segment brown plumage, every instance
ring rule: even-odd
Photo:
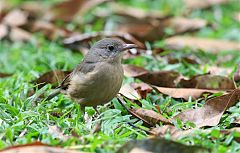
[[[123,78],[123,69],[121,64],[122,54],[123,51],[129,49],[137,47],[133,44],[126,44],[122,41],[118,39],[110,38],[105,38],[95,43],[85,57],[81,63],[74,69],[72,73],[67,76],[54,93],[50,95],[47,99],[48,100],[60,93],[64,93],[72,99],[81,105],[82,110],[84,111],[85,106],[92,106],[96,109],[96,106],[104,104],[112,100],[116,95],[120,89],[122,84]]]

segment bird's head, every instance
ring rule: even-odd
[[[121,61],[123,51],[134,48],[138,47],[134,44],[127,44],[122,41],[122,40],[114,38],[106,38],[97,42],[92,46],[90,50],[86,56],[86,57],[88,60],[92,60],[97,62],[102,61],[112,61],[112,62],[116,61]]]

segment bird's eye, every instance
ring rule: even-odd
[[[108,46],[108,50],[113,51],[114,50],[114,46],[110,45]]]

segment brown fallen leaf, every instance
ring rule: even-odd
[[[234,50],[239,51],[240,49],[240,43],[238,42],[221,40],[204,38],[200,38],[187,36],[175,36],[173,37],[172,37],[165,39],[165,42],[166,48],[173,50],[180,50],[185,48],[189,48],[192,50],[202,50],[208,52],[214,53],[218,53],[219,51],[230,50]]]
[[[132,35],[140,40],[145,41],[153,41],[166,36],[166,29],[171,29],[171,34],[169,33],[168,35],[174,35],[197,30],[202,28],[206,26],[207,22],[205,20],[201,19],[193,19],[181,17],[176,17],[170,18],[169,15],[164,14],[160,11],[151,11],[153,10],[146,11],[142,9],[132,7],[113,3],[110,4],[111,12],[99,13],[97,14],[102,14],[111,15],[111,13],[121,17],[116,22],[114,28],[115,31],[118,31],[131,34]],[[105,11],[100,11],[103,12]]]
[[[141,82],[142,83],[136,83],[134,82],[130,84],[138,93],[141,97],[142,99],[146,99],[148,93],[151,93],[153,89],[151,86],[145,83]]]
[[[53,85],[53,87],[55,87],[59,85],[59,83],[61,83],[66,76],[72,72],[70,71],[66,71],[56,70],[52,70],[54,71],[50,71],[43,74],[37,79],[34,81],[33,82],[38,85],[38,88],[42,88],[44,86],[49,83]]]
[[[233,78],[235,82],[236,82],[240,81],[240,64],[239,64],[236,72],[234,73]]]
[[[83,0],[68,0],[57,4],[51,8],[50,8],[49,12],[45,17],[46,19],[51,20],[62,20],[68,22],[72,21],[76,16],[80,16],[80,17],[85,13],[96,6],[100,5],[100,4],[110,0],[89,0],[91,1]]]
[[[205,148],[197,146],[194,146],[186,145],[169,140],[163,139],[164,138],[155,137],[155,138],[139,140],[133,140],[125,143],[117,152],[118,153],[195,153],[199,152],[204,153],[210,153],[211,151]]]
[[[158,113],[152,110],[145,109],[141,108],[132,108],[128,111],[131,111],[133,115],[142,120],[148,124],[152,126],[155,126],[161,122],[164,124],[172,124],[170,120],[165,118],[165,117]]]
[[[0,78],[3,78],[11,76],[14,74],[2,73],[0,71]]]
[[[203,95],[203,94],[208,93],[217,93],[222,91],[218,90],[211,90],[203,89],[187,88],[169,88],[153,86],[152,85],[153,89],[154,89],[159,92],[163,94],[168,95],[174,98],[182,98],[186,100],[188,100],[190,96],[191,97],[193,98],[191,99],[197,99]]]
[[[154,19],[155,20],[159,20],[164,19],[169,17],[169,16],[160,11],[152,10],[146,11],[142,9],[130,6],[123,5],[117,4],[113,2],[111,3],[109,3],[109,7],[113,13],[114,14],[120,16],[126,17],[127,18],[143,20],[150,20]]]
[[[65,139],[65,142],[68,138],[69,140],[69,136],[64,134],[63,130],[62,132],[61,129],[56,126],[48,126],[48,134],[54,137],[55,138],[57,138],[64,141]]]
[[[3,24],[0,24],[0,40],[5,38],[8,34],[8,29],[7,25]]]
[[[0,15],[2,13],[6,6],[7,5],[5,1],[3,0],[4,1],[0,1]]]
[[[191,109],[183,112],[174,117],[174,119],[180,118],[183,122],[189,121],[195,124],[198,128],[206,126],[217,126],[224,112],[230,107],[234,105],[239,101],[240,97],[240,89],[235,89],[230,93],[217,97],[211,99],[207,101],[203,107],[195,109]]]
[[[166,133],[167,134],[171,135],[171,139],[173,140],[182,138],[183,137],[198,135],[199,135],[199,132],[201,133],[205,133],[206,134],[211,132],[213,130],[205,129],[191,129],[185,130],[179,129],[172,125],[164,125],[164,126],[153,128],[150,129],[149,133],[154,136],[161,137],[165,137]],[[238,127],[233,127],[235,128],[220,130],[220,133],[224,135],[228,135],[233,132],[240,132],[240,128]],[[198,131],[198,132],[195,133],[195,131]]]
[[[2,150],[0,150],[1,153],[17,153],[15,152],[20,153],[85,153],[83,152],[72,150],[68,150],[63,148],[57,147],[53,147],[49,146],[46,144],[44,144],[40,142],[36,142],[32,143],[23,145],[12,146]]]
[[[48,10],[49,9],[48,5],[43,5],[45,4],[40,1],[23,1],[20,5],[21,10],[22,10],[26,12],[28,12],[28,16],[32,19],[38,19],[42,17]]]
[[[185,0],[183,1],[187,9],[193,10],[196,9],[202,9],[210,7],[216,5],[223,4],[229,2],[229,0],[200,0],[202,1],[194,0]]]
[[[16,9],[17,10],[13,10],[6,15],[3,19],[3,23],[10,26],[21,26],[27,23],[27,18],[28,16],[26,12]]]
[[[180,63],[182,61],[186,62],[190,64],[198,64],[201,62],[197,59],[195,58],[197,57],[193,57],[189,56],[191,57],[187,56],[183,56],[185,57],[177,58],[171,57],[167,57],[168,62],[169,64],[173,64]]]
[[[0,40],[3,39],[9,39],[13,41],[28,41],[32,39],[32,34],[27,31],[22,29],[18,27],[10,26],[6,24],[1,24],[0,22]]]
[[[121,94],[129,99],[133,100],[137,100],[141,99],[141,97],[135,89],[129,84],[124,84],[121,88],[119,92]]]
[[[204,27],[207,25],[207,21],[206,20],[193,18],[193,19],[181,17],[174,17],[176,18],[171,18],[166,20],[164,24],[166,29],[166,27],[173,29],[172,30],[174,35],[183,33],[188,32],[190,32],[195,31]]]
[[[189,80],[182,79],[180,80],[179,85],[185,88],[192,88],[205,89],[222,90],[229,90],[234,89],[236,88],[234,83],[233,80],[232,80],[227,77],[218,75],[205,74],[203,75],[198,75],[193,77]]]
[[[10,30],[9,36],[12,41],[28,41],[32,39],[33,37],[31,33],[29,33],[29,32],[17,27],[12,27]]]
[[[165,33],[166,28],[171,29],[172,32],[168,34],[169,35],[173,35],[182,34],[182,33],[195,31],[202,28],[206,26],[207,22],[205,20],[199,19],[192,19],[177,17],[174,18],[171,18],[163,20],[163,21],[147,22],[143,20],[144,21],[135,21],[131,19],[130,18],[131,21],[126,20],[122,23],[118,23],[115,30],[122,32],[128,33],[132,35],[140,40],[145,41],[152,41],[157,40],[168,35]]]
[[[102,32],[97,32],[87,33],[75,35],[72,36],[63,40],[63,44],[70,48],[77,49],[82,46],[90,48],[89,47],[89,45],[83,45],[86,43],[88,44],[90,40],[103,38],[108,37],[115,37],[119,38],[123,40],[127,43],[132,43],[136,44],[139,48],[145,48],[145,45],[141,42],[134,38],[134,37],[127,33],[116,32],[100,31]]]
[[[103,3],[113,1],[111,0],[87,0],[76,15],[76,16],[80,16],[81,17],[82,16],[87,12],[93,8],[102,4]]]
[[[207,69],[207,73],[212,75],[216,75],[227,76],[232,73],[232,69],[231,68],[227,68],[215,66],[208,66]],[[201,69],[202,69],[206,68],[203,66],[205,65],[201,66],[200,65]]]
[[[57,4],[50,8],[49,13],[43,18],[46,18],[50,20],[58,20],[71,21],[74,17],[81,7],[85,2],[84,0],[68,0]]]
[[[32,26],[31,31],[34,32],[40,32],[49,39],[52,40],[60,37],[65,38],[69,36],[71,32],[67,31],[66,29],[62,29],[49,22],[45,21],[42,21],[38,20],[40,21],[35,21]]]
[[[3,18],[9,11],[10,10],[14,7],[13,6],[10,2],[9,4],[9,1],[5,0],[1,0],[0,3],[0,20],[1,22]]]
[[[130,77],[136,77],[147,74],[148,73],[150,72],[142,67],[132,65],[124,64],[123,63],[124,74],[125,76]]]
[[[147,83],[158,86],[167,87],[175,87],[175,82],[178,77],[179,77],[179,73],[174,71],[149,71],[141,67],[132,65],[125,65],[127,64],[123,65],[124,72],[125,76],[130,77],[138,78],[139,79],[146,83]]]
[[[194,129],[185,130],[179,129],[176,127],[172,125],[162,125],[164,126],[153,128],[151,128],[149,132],[152,135],[160,137],[164,137],[166,134],[170,134],[172,139],[176,139],[178,138],[187,136],[193,133]]]

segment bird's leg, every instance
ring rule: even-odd
[[[83,105],[79,106],[81,107],[81,110],[82,114],[85,114],[85,106]]]
[[[100,113],[97,108],[97,106],[95,106],[93,107],[95,111],[96,111],[99,116],[100,114]]]
[[[86,121],[88,117],[86,112],[85,111],[85,105],[81,105],[80,108],[81,106],[81,111],[83,115],[83,122],[85,122]]]

